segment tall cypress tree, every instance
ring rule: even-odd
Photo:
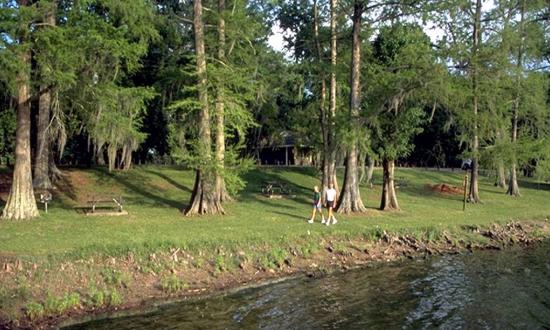
[[[200,165],[196,170],[195,182],[191,198],[190,204],[185,211],[185,215],[210,214],[223,214],[224,210],[216,193],[215,184],[216,178],[215,171],[211,164],[212,159],[211,140],[210,115],[208,98],[207,81],[205,43],[202,0],[193,0],[193,23],[195,46],[198,98],[200,106],[198,137],[196,149],[200,158]]]
[[[32,218],[38,216],[38,211],[36,203],[32,184],[31,161],[31,143],[30,139],[31,121],[31,89],[30,85],[31,57],[31,51],[29,46],[30,30],[32,21],[28,20],[32,10],[29,1],[25,0],[18,0],[17,7],[13,9],[21,19],[20,26],[16,31],[20,31],[18,35],[11,35],[17,40],[15,44],[10,45],[16,55],[17,65],[18,69],[16,80],[17,117],[16,126],[15,164],[12,183],[7,202],[2,213],[2,218],[6,219],[21,220]]]

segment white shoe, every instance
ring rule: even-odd
[[[333,223],[331,224],[335,225],[338,221],[337,222],[336,218],[333,218]]]
[[[326,221],[326,226],[329,226],[330,224],[330,219]]]
[[[309,222],[310,224],[314,222],[314,221],[315,220],[312,219],[308,220],[308,224]]]
[[[324,218],[323,218],[321,222],[321,224],[325,224],[326,222]]]

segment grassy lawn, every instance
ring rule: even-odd
[[[466,212],[462,211],[462,196],[436,193],[426,188],[426,184],[445,184],[461,186],[463,172],[430,171],[415,169],[398,169],[396,175],[407,179],[408,185],[397,189],[402,212],[381,212],[377,210],[381,188],[376,184],[373,189],[362,187],[361,194],[369,211],[366,215],[346,216],[340,215],[336,226],[326,227],[317,222],[313,225],[305,222],[310,213],[310,198],[312,186],[318,182],[315,169],[305,168],[280,169],[276,168],[258,169],[246,174],[247,187],[234,202],[226,205],[227,216],[184,218],[180,211],[189,200],[194,176],[192,172],[174,167],[142,166],[127,172],[108,173],[103,169],[78,170],[74,169],[66,171],[67,177],[56,193],[48,214],[44,214],[37,220],[22,222],[0,221],[0,255],[22,257],[31,259],[46,256],[81,256],[99,253],[115,255],[132,250],[153,250],[175,245],[187,249],[203,249],[218,246],[238,246],[291,241],[307,237],[335,236],[352,237],[371,234],[377,231],[405,232],[453,230],[465,225],[487,225],[497,222],[546,218],[550,213],[550,189],[548,185],[529,182],[520,182],[522,198],[511,198],[493,184],[493,179],[482,178],[480,189],[483,205],[467,205]],[[121,194],[125,197],[128,216],[112,217],[87,217],[77,208],[85,206],[88,196],[98,193]],[[290,185],[297,197],[290,199],[268,199],[259,194],[261,183],[266,180],[278,180]],[[375,171],[375,180],[379,185],[381,172]]]

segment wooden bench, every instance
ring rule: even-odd
[[[97,196],[97,195],[91,197],[87,202],[91,207],[89,212],[86,212],[86,214],[96,214],[113,215],[117,215],[128,214],[123,209],[124,200],[122,196],[113,196],[103,195]],[[96,212],[96,208],[97,206],[105,207],[111,209],[116,209],[118,212]]]

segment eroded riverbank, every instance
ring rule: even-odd
[[[544,328],[550,326],[550,260],[550,240],[527,247],[513,246],[502,251],[486,250],[458,254],[372,264],[368,267],[344,272],[335,272],[319,278],[300,277],[255,288],[250,288],[227,294],[163,305],[149,311],[143,311],[137,315],[103,319],[76,325],[67,329],[147,329],[169,328],[188,329],[320,329],[437,328],[452,329],[463,328],[505,329],[520,328],[531,329]]]

